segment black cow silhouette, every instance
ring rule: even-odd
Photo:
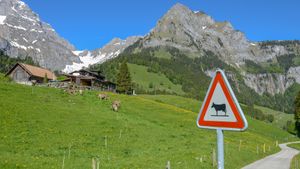
[[[221,111],[222,111],[226,114],[224,115],[227,116],[226,108],[226,104],[217,104],[213,103],[211,107],[212,108],[214,108],[216,112],[216,116],[219,116],[218,112]]]

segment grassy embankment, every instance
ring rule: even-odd
[[[291,164],[290,169],[299,169],[300,167],[300,154],[299,154],[295,156],[292,160]],[[300,144],[298,143],[294,144],[290,144],[287,146],[300,150]]]

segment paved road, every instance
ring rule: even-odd
[[[249,165],[242,168],[243,169],[289,169],[292,158],[299,153],[299,151],[295,149],[288,147],[287,144],[298,143],[300,143],[300,142],[290,142],[288,143],[280,144],[281,151],[275,154],[268,156]]]

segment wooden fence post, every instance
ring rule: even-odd
[[[100,167],[100,161],[101,160],[97,159],[97,169],[101,168]]]
[[[96,161],[93,157],[92,160],[92,169],[96,169]]]
[[[120,129],[119,135],[119,139],[121,139],[122,135],[122,130]]]
[[[105,136],[105,148],[107,148],[107,136]]]
[[[64,169],[65,163],[65,150],[64,153],[62,164],[62,169]]]
[[[170,161],[168,161],[167,164],[166,169],[171,169]]]
[[[70,154],[71,148],[71,144],[69,144],[68,153],[68,159],[70,159]]]

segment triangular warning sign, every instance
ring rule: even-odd
[[[203,128],[217,129],[230,130],[245,130],[248,125],[247,121],[234,94],[226,77],[222,70],[217,70],[208,90],[197,120],[198,127]]]

